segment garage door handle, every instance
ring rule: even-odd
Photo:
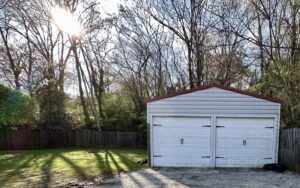
[[[246,140],[243,140],[243,144],[245,147],[246,143]]]
[[[211,127],[211,125],[202,125],[202,127]]]
[[[153,126],[162,126],[162,124],[153,124]]]
[[[184,144],[184,139],[182,137],[180,140],[181,145],[182,144]]]
[[[223,157],[215,157],[218,158],[225,158]]]
[[[216,128],[225,128],[225,126],[223,126],[217,125]]]

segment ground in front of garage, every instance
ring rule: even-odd
[[[258,188],[262,187],[267,188],[272,187],[293,188],[300,187],[300,174],[294,173],[296,172],[287,171],[283,173],[279,173],[270,171],[266,171],[262,169],[221,168],[213,169],[215,168],[156,168],[152,169],[148,168],[143,170],[135,171],[127,173],[122,173],[111,179],[96,183],[90,184],[90,186],[119,187],[213,187],[217,188],[221,187],[223,188],[227,187],[230,188],[237,187]]]

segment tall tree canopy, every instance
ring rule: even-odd
[[[131,112],[137,117],[142,117],[145,112],[144,99],[166,94],[168,90],[180,90],[196,87],[212,82],[234,87],[245,89],[282,100],[282,124],[286,126],[300,126],[300,2],[295,0],[187,0],[183,1],[165,0],[118,0],[118,11],[107,14],[103,9],[103,0],[27,0],[1,0],[0,5],[0,77],[1,83],[21,92],[27,93],[33,99],[37,100],[38,120],[42,126],[72,126],[72,114],[67,106],[69,100],[77,100],[83,126],[90,127],[104,128],[108,118],[124,117],[120,115],[114,115],[111,110],[116,98]]]

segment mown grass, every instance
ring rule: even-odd
[[[146,151],[137,149],[46,149],[44,150],[7,151],[0,151],[0,183],[1,187],[28,187],[33,186],[46,187],[50,185],[54,182],[67,182],[76,179],[87,179],[99,176],[105,173],[113,174],[122,171],[128,171],[141,169],[146,167],[146,165],[142,165],[136,162],[146,158]]]

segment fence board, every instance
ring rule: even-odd
[[[280,132],[279,157],[279,161],[280,163],[285,165],[291,169],[300,172],[300,128],[291,128],[287,129],[282,129]]]
[[[111,132],[83,129],[72,130],[50,129],[32,129],[28,127],[24,127],[16,130],[8,129],[0,129],[0,150],[15,149],[34,149],[53,148],[82,147],[80,148],[91,147],[97,148],[110,147],[123,147],[142,148],[146,148],[147,137],[146,134],[139,132]]]

